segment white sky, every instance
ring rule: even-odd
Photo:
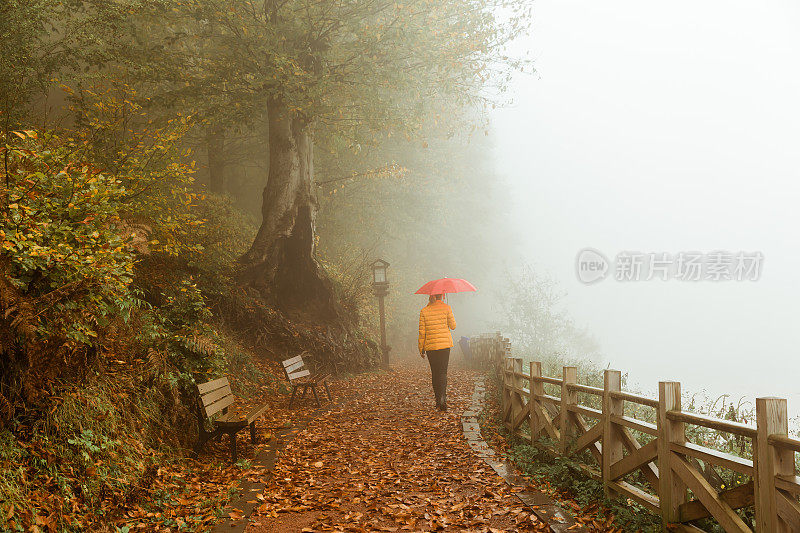
[[[521,238],[516,252],[556,276],[568,293],[567,304],[572,315],[597,335],[612,367],[625,371],[644,390],[655,391],[659,379],[681,380],[685,390],[789,397],[789,412],[800,413],[800,183],[800,3],[793,1],[610,1],[536,0],[532,34],[516,44],[519,51],[530,50],[538,71],[534,76],[519,76],[513,88],[514,105],[493,114],[497,162],[516,199],[512,208]],[[766,256],[760,282],[642,282],[625,284],[609,279],[590,287],[578,283],[574,273],[575,254],[583,247],[595,247],[611,258],[621,251],[664,252],[728,250],[760,251]]]

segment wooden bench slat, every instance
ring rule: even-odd
[[[265,404],[256,407],[252,410],[246,415],[245,420],[248,425],[261,416],[265,412],[269,405]]]
[[[292,373],[292,372],[301,368],[306,364],[302,361],[302,360],[300,361],[292,364],[285,367],[285,370],[287,374]]]
[[[197,384],[198,392],[202,395],[220,388],[226,385],[230,386],[229,385],[229,381],[227,377],[223,377],[205,383]]]
[[[221,424],[229,424],[233,422],[241,422],[241,418],[237,412],[233,411],[229,411],[228,413],[222,414],[215,419],[214,423],[218,425]]]
[[[302,362],[302,355],[299,355],[292,358],[283,361],[282,363],[284,367],[287,367],[293,364],[298,362]]]
[[[288,379],[291,381],[295,380],[302,377],[310,375],[310,371],[307,369],[300,371],[288,375]]]
[[[229,385],[225,385],[225,386],[210,393],[201,396],[204,408],[226,396],[233,394]]]
[[[236,412],[230,412],[219,417],[215,421],[215,425],[236,426],[238,425],[245,426],[250,424],[259,418],[268,408],[268,403],[254,407],[250,412],[243,416]]]
[[[215,414],[234,403],[234,396],[230,395],[224,397],[216,402],[209,405],[205,408],[207,416],[210,417]]]

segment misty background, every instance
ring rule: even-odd
[[[601,345],[603,365],[622,370],[643,392],[655,393],[659,380],[681,380],[685,392],[730,393],[732,397],[770,395],[789,398],[789,413],[800,413],[800,398],[795,385],[798,366],[798,238],[798,147],[800,143],[800,76],[795,67],[800,51],[800,6],[793,2],[607,2],[539,0],[536,4],[532,32],[514,43],[514,53],[533,58],[537,73],[517,75],[509,93],[514,103],[491,114],[495,161],[509,196],[508,214],[514,231],[505,243],[507,268],[526,262],[556,280],[565,294],[562,304],[578,325],[585,326]],[[764,253],[760,280],[753,282],[614,281],[613,275],[596,285],[582,285],[575,276],[575,255],[583,247],[595,247],[611,259],[619,252],[743,251]]]

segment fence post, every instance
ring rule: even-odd
[[[511,355],[511,344],[510,339],[506,338],[502,338],[501,341],[503,348],[504,353],[506,357],[512,356]]]
[[[534,381],[533,377],[541,377],[541,362],[530,362],[529,365],[531,379],[529,387],[529,401],[528,405],[529,413],[529,421],[531,433],[531,444],[535,443],[543,426],[537,414],[536,406],[538,401],[537,396],[543,394],[543,383],[540,381]]]
[[[522,388],[522,378],[520,375],[522,372],[522,358],[509,358],[512,362],[512,383],[513,387],[510,396],[511,408],[509,428],[513,437],[514,435],[515,429],[513,425],[519,414],[524,408],[520,391]]]
[[[577,404],[577,391],[568,387],[568,384],[577,384],[577,368],[564,366],[563,369],[563,375],[561,397],[560,428],[561,433],[560,448],[561,455],[566,455],[569,443],[572,433],[569,429],[570,406]]]
[[[502,404],[503,426],[506,426],[506,419],[509,407],[510,398],[510,394],[509,390],[510,384],[509,370],[511,367],[511,362],[509,358],[504,358],[501,365],[502,379],[503,386],[502,387]]]
[[[659,495],[662,519],[665,530],[668,523],[675,523],[679,521],[679,506],[686,501],[687,497],[685,484],[675,475],[671,466],[671,443],[676,442],[681,444],[685,443],[685,427],[683,423],[671,421],[667,417],[667,412],[674,410],[681,411],[681,388],[679,382],[659,382],[659,402],[657,415],[658,441]]]
[[[610,392],[621,392],[621,372],[617,370],[604,370],[604,388],[602,400],[602,420],[603,426],[602,449],[602,462],[601,469],[604,491],[607,497],[613,496],[613,491],[609,485],[611,481],[611,465],[623,458],[623,443],[614,430],[614,426],[611,420],[612,415],[623,416],[623,400],[612,398]]]
[[[778,517],[776,497],[775,476],[779,474],[795,475],[794,452],[788,449],[770,445],[768,441],[769,435],[777,434],[788,436],[787,400],[773,397],[756,398],[756,412],[757,436],[754,442],[754,474],[756,531],[760,533],[786,533],[790,531],[786,523]]]

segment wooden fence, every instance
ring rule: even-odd
[[[510,352],[510,342],[508,338],[503,338],[499,331],[498,333],[469,338],[469,342],[471,355],[470,363],[479,368],[487,368],[491,367],[500,368],[503,360]]]
[[[800,481],[795,468],[795,453],[800,451],[800,440],[788,437],[787,400],[767,397],[756,399],[756,426],[684,411],[681,407],[681,387],[679,382],[660,382],[658,399],[654,399],[622,391],[620,370],[605,370],[603,388],[578,384],[576,367],[564,367],[560,377],[543,376],[541,362],[530,362],[525,373],[522,359],[510,357],[510,343],[498,334],[472,339],[471,346],[474,359],[493,362],[502,376],[502,412],[505,426],[515,437],[546,447],[553,453],[574,458],[588,475],[600,481],[608,494],[631,498],[662,518],[663,525],[676,524],[679,531],[703,531],[690,523],[711,516],[728,532],[788,533],[800,531]],[[694,426],[737,436],[752,443],[752,459],[722,452],[688,441],[686,426]],[[732,488],[713,483],[711,465],[740,473],[745,482]],[[626,415],[625,404],[634,404],[637,412],[651,410],[653,423]],[[751,528],[735,510],[748,507],[754,508],[755,530]],[[559,395],[545,393],[545,386],[552,390],[561,390]],[[601,408],[589,407],[586,403],[593,403]]]

